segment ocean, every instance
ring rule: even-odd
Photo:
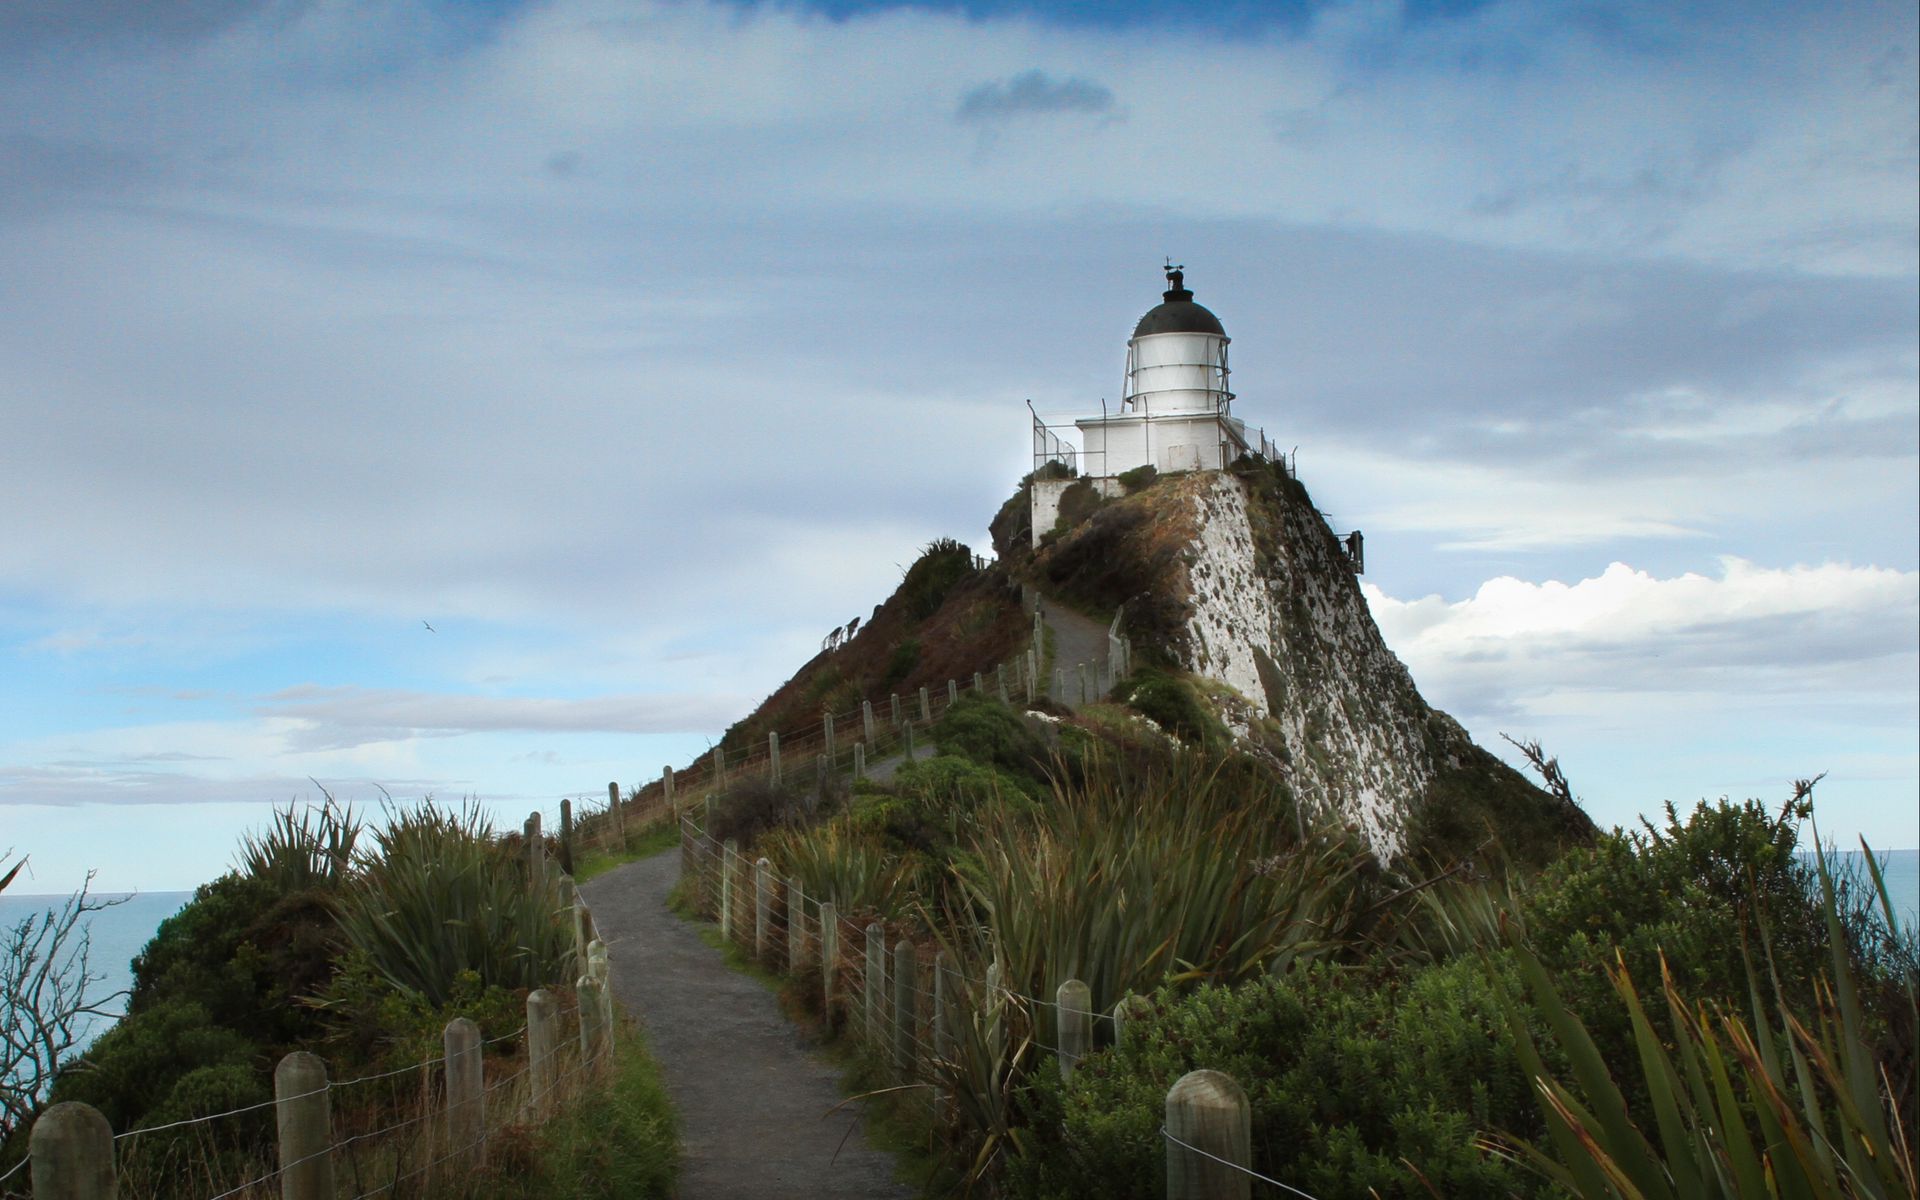
[[[1879,863],[1896,919],[1903,930],[1911,932],[1920,927],[1920,849],[1874,851]],[[1839,870],[1857,869],[1863,882],[1870,884],[1861,851],[1842,852],[1834,856]]]
[[[102,978],[88,989],[88,996],[101,997],[125,990],[132,984],[131,962],[153,936],[164,920],[178,912],[192,896],[192,892],[154,892],[129,894],[100,894],[94,898],[121,902],[82,918],[90,936],[89,968],[91,974]],[[63,905],[68,897],[56,895],[18,895],[0,893],[0,929],[10,930],[29,917]],[[83,1049],[113,1023],[114,1017],[84,1018],[76,1048]],[[124,1010],[124,997],[109,1006],[116,1015]]]

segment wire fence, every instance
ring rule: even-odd
[[[610,1067],[614,1035],[609,956],[600,943],[584,940],[593,919],[576,891],[569,920],[576,942],[567,966],[579,970],[575,1003],[563,1013],[564,991],[535,990],[527,999],[527,1023],[485,1039],[474,1022],[458,1017],[443,1031],[444,1056],[335,1081],[318,1057],[297,1051],[284,1057],[274,1073],[275,1098],[114,1134],[101,1114],[84,1104],[60,1104],[39,1114],[28,1154],[0,1175],[0,1195],[12,1194],[15,1178],[30,1170],[34,1191],[82,1200],[102,1200],[113,1193],[195,1195],[211,1200],[276,1196],[286,1200],[354,1200],[390,1194],[454,1158],[484,1159],[487,1143],[506,1129],[536,1124],[566,1107]],[[258,1124],[273,1110],[272,1137]],[[499,1062],[487,1079],[489,1050]],[[104,1177],[96,1168],[102,1162],[116,1164]]]
[[[1005,703],[1032,704],[1044,697],[1069,706],[1102,700],[1132,669],[1132,649],[1116,615],[1109,630],[1106,656],[1072,663],[1054,661],[1042,632],[1045,618],[1035,611],[1031,640],[1010,658],[969,674],[835,710],[827,709],[809,722],[718,745],[682,768],[665,768],[659,778],[630,787],[622,797],[617,782],[608,784],[608,793],[578,793],[569,799],[572,827],[584,847],[605,846],[624,838],[627,830],[678,816],[748,780],[785,784],[802,793],[809,781],[822,791],[829,782],[889,774],[903,761],[931,750],[930,729],[966,696],[988,696]],[[559,817],[543,812],[542,828],[555,831]]]
[[[777,876],[766,858],[750,864],[733,843],[717,841],[688,813],[680,818],[682,866],[692,906],[761,966],[816,983],[818,1005],[829,1027],[845,1030],[904,1084],[922,1084],[937,1094],[952,1088],[964,1072],[958,1043],[966,1037],[995,1039],[994,1053],[1009,1062],[1032,1050],[1051,1057],[1064,1078],[1098,1045],[1119,1042],[1139,997],[1122,997],[1109,1009],[1096,1008],[1084,984],[1068,979],[1051,999],[1030,994],[1004,981],[997,963],[973,971],[956,964],[951,951],[911,938],[906,928],[873,912],[846,912],[830,899],[809,895],[797,878]],[[1193,1092],[1209,1119],[1196,1119],[1184,1133],[1161,1126],[1168,1157],[1169,1194],[1201,1200],[1243,1195],[1252,1183],[1311,1200],[1309,1193],[1253,1170],[1246,1129],[1249,1119],[1245,1092],[1225,1077],[1197,1070],[1178,1082],[1169,1093],[1169,1116],[1175,1111],[1174,1097]],[[1239,1108],[1233,1120],[1218,1121],[1222,1092]],[[1237,1123],[1240,1135],[1222,1137]]]

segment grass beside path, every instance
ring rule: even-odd
[[[668,819],[643,830],[630,833],[625,848],[593,848],[584,850],[578,855],[574,875],[576,883],[582,883],[624,864],[653,856],[676,846],[679,838],[678,820]]]
[[[540,1127],[517,1131],[493,1142],[486,1194],[493,1200],[601,1200],[666,1200],[673,1196],[679,1161],[677,1122],[658,1068],[638,1027],[623,1022],[614,1047],[614,1072],[601,1087],[590,1089],[565,1110]]]

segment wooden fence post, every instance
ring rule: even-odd
[[[877,1050],[883,1046],[886,994],[885,987],[886,965],[886,951],[883,926],[876,922],[868,925],[865,931],[864,1033],[870,1044]]]
[[[589,1072],[597,1071],[607,1048],[608,1032],[606,1021],[605,988],[601,981],[591,975],[583,975],[576,982],[581,1053],[583,1063]]]
[[[950,709],[957,702],[958,696],[958,689],[957,682],[950,678],[947,682],[948,704]]]
[[[608,785],[609,801],[609,815],[613,825],[616,838],[624,851],[626,843],[623,812],[620,799],[620,789],[617,781],[610,781]]]
[[[109,1123],[103,1115],[85,1103],[68,1101],[53,1105],[40,1114],[32,1126],[29,1141],[31,1195],[37,1200],[114,1200],[118,1195],[114,1137]]]
[[[554,1092],[558,1079],[559,1009],[557,998],[547,989],[537,989],[529,993],[526,1003],[527,1045],[530,1082],[530,1091],[527,1108],[530,1119],[537,1122],[553,1110],[555,1102]]]
[[[822,984],[822,1010],[830,1028],[836,991],[836,979],[839,948],[839,924],[836,906],[827,900],[819,903],[819,949]]]
[[[892,1062],[903,1079],[912,1078],[916,1052],[917,1000],[917,956],[913,942],[903,937],[896,942],[893,953],[892,986],[893,999]]]
[[[923,724],[932,722],[931,716],[929,690],[924,684],[918,691],[920,718]]]
[[[857,780],[865,778],[866,756],[866,742],[855,743],[854,752],[853,778]]]
[[[1006,670],[1005,663],[997,664],[996,670],[997,690],[999,701],[1004,704],[1008,703],[1009,699],[1006,678]]]
[[[1168,1200],[1250,1200],[1250,1110],[1244,1090],[1232,1077],[1218,1071],[1198,1070],[1181,1077],[1166,1094],[1165,1109]]]
[[[614,1025],[614,1000],[610,972],[610,962],[608,949],[604,942],[596,938],[589,944],[587,973],[601,984],[600,1000],[602,1012],[602,1019],[608,1035],[610,1046]]]
[[[785,907],[787,926],[785,969],[789,974],[799,974],[804,962],[808,938],[804,894],[796,877],[788,876],[785,882]]]
[[[1063,1082],[1070,1080],[1079,1060],[1089,1052],[1091,1040],[1091,994],[1089,985],[1077,979],[1069,979],[1056,988],[1056,1004],[1059,1072]]]
[[[868,744],[873,744],[875,740],[875,725],[871,701],[862,700],[863,741]]]
[[[768,957],[771,941],[772,892],[773,886],[772,866],[769,859],[762,857],[756,861],[754,868],[754,960],[764,963]]]
[[[824,751],[827,758],[830,763],[837,761],[834,721],[833,715],[830,709],[823,709],[822,719]]]
[[[450,1155],[471,1170],[485,1161],[485,1117],[483,1071],[480,1029],[471,1019],[462,1017],[450,1021],[443,1030],[444,1072],[446,1084],[447,1128]]]
[[[1084,704],[1088,703],[1089,697],[1087,664],[1083,662],[1077,665],[1080,703]]]
[[[580,901],[575,883],[570,875],[562,874],[558,880],[559,905],[565,910],[573,933],[575,971],[584,971],[586,962],[586,940],[579,910]]]
[[[1112,1021],[1114,1029],[1114,1040],[1116,1045],[1122,1044],[1128,1029],[1149,1015],[1152,1010],[1152,1002],[1145,996],[1129,993],[1116,1002],[1112,1012]]]
[[[781,768],[779,738],[777,732],[768,732],[769,777],[770,782],[777,784],[781,778]]]
[[[890,724],[897,728],[901,723],[902,712],[900,698],[897,693],[891,693],[890,698]]]
[[[943,949],[937,952],[933,967],[933,983],[932,1044],[935,1055],[942,1060],[952,1061],[955,1053],[955,1037],[952,1023],[956,1017],[953,1011],[954,997],[949,994],[950,961],[947,951]]]
[[[695,843],[691,813],[681,815],[678,821],[679,831],[680,872],[681,878],[694,886],[695,903],[697,908],[699,893],[695,871]]]
[[[562,798],[560,802],[561,830],[560,860],[562,871],[570,875],[574,872],[573,842],[573,823],[572,804],[570,798]]]
[[[530,886],[536,892],[545,886],[545,847],[542,833],[540,812],[533,812],[526,820],[523,831]]]
[[[663,767],[662,778],[663,798],[667,813],[672,814],[677,808],[676,794],[676,779],[674,769],[670,766]]]
[[[737,856],[737,842],[729,838],[722,847],[719,922],[723,940],[732,941],[734,937],[734,923],[733,910],[736,890],[735,863]]]
[[[724,787],[726,770],[725,761],[725,752],[723,747],[715,747],[712,753],[712,773],[711,790],[716,791],[720,790]]]
[[[283,1200],[331,1200],[335,1196],[330,1103],[326,1065],[317,1055],[297,1050],[282,1057],[274,1072],[279,1164],[281,1171],[281,1193]]]
[[[976,695],[983,693],[984,689],[982,675],[979,671],[975,671],[972,678],[973,690]]]

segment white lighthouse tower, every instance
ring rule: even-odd
[[[1150,465],[1160,473],[1222,469],[1246,453],[1272,458],[1273,450],[1261,432],[1252,431],[1230,413],[1234,395],[1229,388],[1228,337],[1216,314],[1195,301],[1184,283],[1184,267],[1168,263],[1163,301],[1140,318],[1128,343],[1125,377],[1119,411],[1073,419],[1080,446],[1075,448],[1038,417],[1034,417],[1033,529],[1035,541],[1055,523],[1060,493],[1075,478],[1088,480],[1101,495],[1118,495],[1123,489],[1115,477]]]
[[[1082,437],[1081,471],[1087,475],[1110,477],[1149,464],[1163,472],[1220,468],[1246,447],[1243,431],[1230,427],[1233,395],[1229,389],[1228,338],[1219,319],[1184,286],[1184,268],[1170,265],[1166,270],[1167,288],[1160,304],[1141,317],[1128,343],[1125,380],[1119,412],[1075,421]]]

